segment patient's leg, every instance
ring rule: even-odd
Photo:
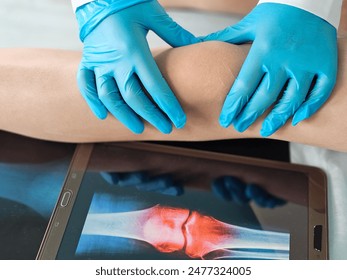
[[[230,13],[243,15],[251,11],[255,6],[258,2],[258,0],[212,0],[214,1],[208,0],[196,0],[192,1],[180,0],[159,0],[160,3],[166,8],[194,9],[215,12]]]
[[[48,140],[70,142],[79,142],[145,140],[187,140],[191,141],[221,139],[259,137],[261,119],[244,133],[240,134],[231,127],[227,129],[221,127],[218,121],[221,108],[225,98],[248,52],[249,46],[236,46],[220,42],[208,42],[170,50],[155,54],[156,60],[164,76],[180,101],[187,115],[187,126],[183,129],[174,131],[169,135],[162,134],[150,126],[146,126],[145,132],[140,135],[134,135],[115,119],[110,116],[104,121],[99,120],[93,115],[76,87],[76,71],[81,54],[77,52],[57,50],[36,50],[24,49],[0,51],[0,129],[29,136]],[[299,124],[295,128],[288,124],[271,137],[274,138],[316,145],[338,150],[347,151],[347,125],[345,120],[347,104],[347,49],[346,38],[339,41],[340,53],[340,67],[337,85],[331,97],[323,108],[310,119]]]

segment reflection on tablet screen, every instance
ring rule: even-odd
[[[79,189],[74,206],[57,255],[57,259],[248,259],[307,259],[307,178],[298,173],[251,166],[236,163],[172,155],[114,147],[110,150],[96,149],[93,153]],[[113,159],[105,165],[107,158]],[[111,157],[112,151],[117,155]]]

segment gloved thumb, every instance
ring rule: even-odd
[[[247,20],[241,20],[241,21],[234,25],[228,27],[224,29],[208,35],[203,37],[198,37],[204,41],[219,41],[226,42],[234,44],[242,44],[251,41],[255,40],[254,39],[252,35],[252,27]]]

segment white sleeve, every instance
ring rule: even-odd
[[[75,12],[77,8],[87,3],[94,1],[95,0],[71,0],[71,2],[74,12]]]
[[[257,5],[264,3],[274,3],[285,4],[300,8],[318,16],[322,18],[331,24],[337,29],[339,25],[341,15],[342,3],[343,0],[260,0]]]

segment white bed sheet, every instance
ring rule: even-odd
[[[318,167],[326,172],[328,181],[328,198],[329,244],[330,258],[347,260],[347,185],[347,153],[343,153],[317,147],[294,143],[291,143],[290,147],[291,159],[292,162],[302,164]]]

